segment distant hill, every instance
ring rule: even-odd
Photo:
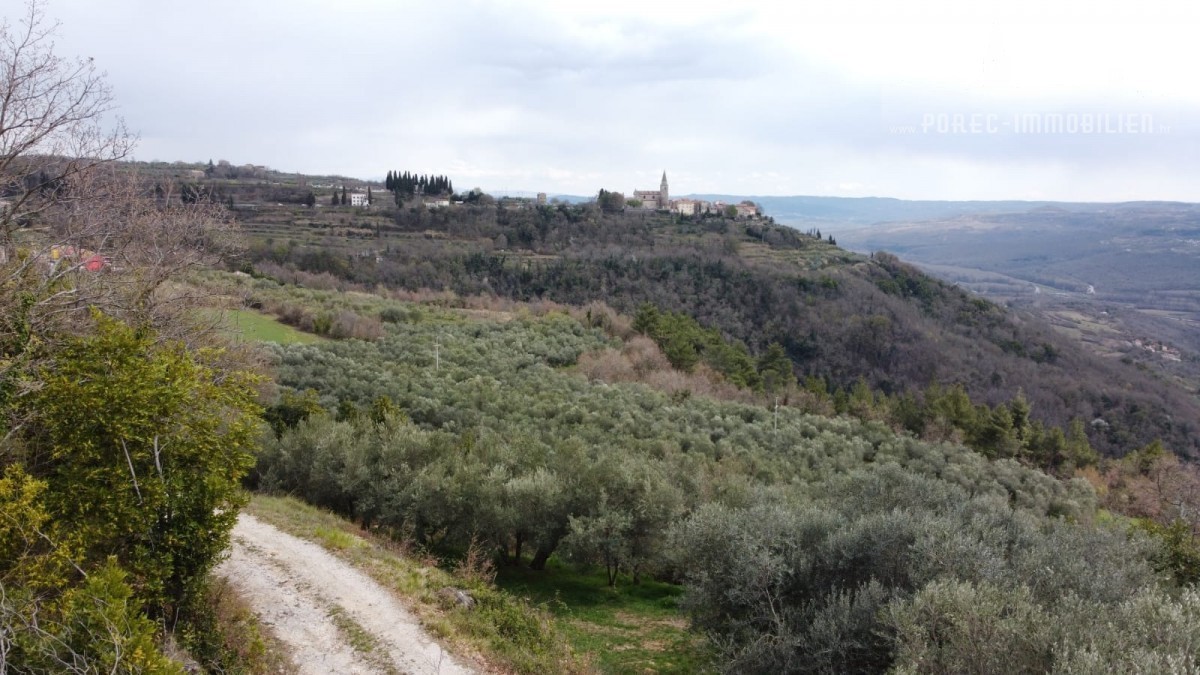
[[[855,251],[891,251],[936,275],[998,302],[1018,305],[1031,310],[1096,353],[1120,358],[1179,381],[1192,392],[1200,389],[1200,205],[1168,202],[1132,202],[1111,204],[1049,204],[1006,213],[973,213],[923,219],[900,219],[867,225],[845,222],[832,228],[839,243]]]
[[[1120,301],[1137,302],[1147,300],[1147,295],[1164,294],[1182,299],[1195,292],[1195,310],[1200,309],[1200,205],[1171,203],[1129,203],[1104,205],[1052,205],[1006,213],[979,213],[921,220],[901,220],[837,232],[839,242],[857,251],[886,250],[923,264],[944,265],[995,272],[1063,291],[1086,293],[1090,286],[1099,297]]]
[[[879,223],[946,218],[964,215],[1022,212],[1042,208],[1064,208],[1079,211],[1105,208],[1109,205],[1042,201],[954,201],[910,200],[876,197],[852,198],[813,196],[745,196],[721,194],[693,195],[702,199],[736,202],[747,199],[761,205],[766,213],[780,223],[805,228],[825,224],[836,226],[835,233],[849,226],[861,226]]]
[[[547,200],[575,204],[594,200],[596,195],[586,196],[552,193],[547,193]],[[535,191],[519,190],[491,190],[488,193],[495,197],[510,197],[528,199],[536,198],[539,193]]]

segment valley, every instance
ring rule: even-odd
[[[1102,356],[1134,362],[1194,393],[1200,390],[1200,207],[1191,204],[1150,202],[1102,204],[1051,202],[915,202],[822,198],[776,198],[786,215],[779,219],[800,228],[823,227],[847,247],[859,252],[889,251],[932,274],[990,300],[1034,313]]]

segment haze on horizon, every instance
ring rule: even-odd
[[[1200,7],[1176,3],[1067,2],[1050,5],[1034,0],[980,4],[925,0],[899,4],[857,1],[813,8],[771,3],[692,3],[685,12],[671,3],[616,1],[593,7],[535,1],[439,3],[353,0],[339,3],[213,0],[202,5],[135,1],[47,0],[47,14],[62,21],[57,52],[93,58],[112,84],[122,117],[140,136],[136,159],[256,163],[282,170],[381,178],[389,168],[448,174],[458,187],[577,194],[655,187],[665,168],[674,194],[885,196],[913,199],[1200,200],[1200,90],[1190,86],[1191,65],[1200,61]],[[14,3],[4,17],[16,23],[22,9]]]

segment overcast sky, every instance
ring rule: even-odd
[[[931,199],[1200,200],[1200,93],[1194,68],[1200,63],[1200,3],[917,0],[819,3],[705,2],[538,2],[227,0],[46,0],[47,14],[60,20],[59,53],[92,57],[107,74],[125,120],[140,136],[137,159],[261,163],[280,170],[380,178],[390,169],[449,174],[456,187],[577,194],[655,187],[666,169],[673,194],[888,196]],[[10,22],[19,2],[11,0],[4,10]]]

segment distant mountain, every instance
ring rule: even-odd
[[[1004,275],[1031,289],[1035,285],[1060,292],[1090,295],[1102,300],[1126,303],[1146,308],[1200,311],[1200,204],[1140,202],[1136,203],[1072,205],[1054,204],[1012,213],[979,213],[916,221],[901,220],[835,232],[839,243],[853,250],[865,252],[884,250],[929,267],[955,282],[969,280],[953,273],[973,270]]]
[[[694,198],[732,202],[750,200],[761,205],[766,213],[780,223],[805,228],[824,224],[837,225],[866,225],[888,222],[937,219],[966,215],[1026,212],[1037,209],[1062,209],[1087,212],[1112,208],[1115,204],[1038,201],[952,201],[910,200],[876,197],[852,198],[816,196],[754,196],[719,194],[697,194]]]
[[[521,190],[513,190],[501,189],[499,190],[487,190],[486,192],[495,197],[505,197],[529,199],[536,198],[539,193],[535,191]],[[554,193],[547,193],[547,199],[550,201],[556,200],[562,202],[573,204],[595,200],[595,196],[584,196]]]

